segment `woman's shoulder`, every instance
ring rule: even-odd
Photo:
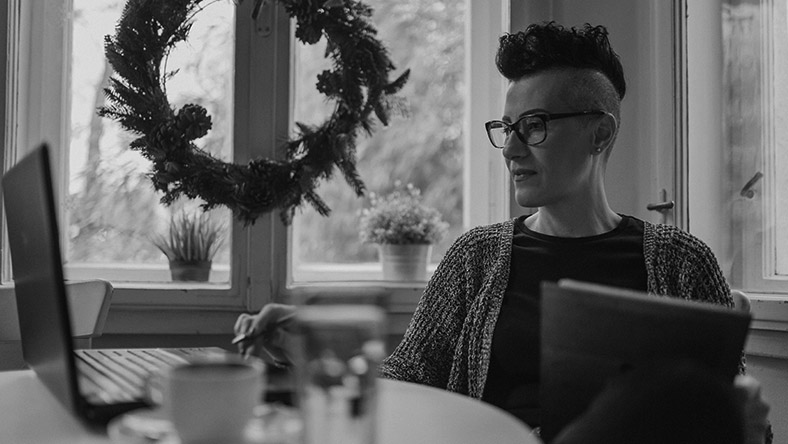
[[[477,226],[469,229],[459,236],[456,242],[469,242],[473,243],[481,241],[499,238],[502,235],[509,235],[513,234],[515,219],[510,219],[508,220],[486,225]]]
[[[482,254],[497,254],[505,244],[511,244],[514,230],[514,219],[501,222],[473,227],[464,232],[459,236],[455,240],[447,253],[447,257],[456,254],[463,256]]]
[[[668,294],[678,297],[721,304],[731,306],[730,290],[715,254],[707,244],[696,236],[676,226],[644,222],[644,247],[647,266],[653,273],[654,281],[650,283],[650,291],[662,294]]]
[[[650,244],[660,249],[666,248],[673,249],[677,249],[686,253],[695,252],[701,253],[705,255],[711,253],[710,247],[702,240],[696,236],[674,225],[657,223],[652,223],[647,221],[643,221],[644,229],[644,242],[647,246]]]
[[[667,240],[690,241],[694,241],[703,242],[695,236],[681,228],[674,225],[661,223],[654,223],[643,220],[644,231],[660,239]]]

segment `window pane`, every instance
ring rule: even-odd
[[[786,0],[780,0],[771,4],[773,17],[770,17],[770,31],[773,44],[771,58],[771,75],[774,100],[770,124],[774,130],[771,140],[774,159],[774,168],[771,175],[774,182],[774,194],[772,203],[774,207],[773,221],[775,225],[775,243],[772,253],[775,261],[774,274],[788,277],[788,229],[788,177],[780,172],[788,171],[788,83],[782,75],[788,68],[788,35],[786,15]]]
[[[788,109],[788,86],[782,74],[788,67],[788,11],[785,0],[728,0],[723,3],[722,18],[724,61],[723,71],[725,134],[731,164],[732,180],[729,186],[733,195],[732,210],[733,231],[732,236],[733,275],[732,284],[748,291],[785,292],[788,273],[788,180],[783,172],[788,166],[788,128],[786,120]]]
[[[90,276],[102,276],[117,280],[142,281],[168,281],[167,259],[150,240],[152,235],[165,232],[172,213],[185,209],[196,209],[200,202],[184,201],[164,208],[146,175],[151,164],[127,145],[137,136],[123,130],[116,122],[97,116],[96,109],[104,104],[103,89],[112,73],[103,53],[103,37],[112,34],[125,2],[121,0],[74,0],[71,69],[69,172],[66,232],[68,240],[66,255],[69,270],[85,269]],[[166,71],[179,71],[167,84],[169,101],[176,110],[188,102],[203,105],[212,117],[213,129],[204,137],[196,141],[199,146],[224,160],[232,160],[232,104],[235,5],[231,2],[212,2],[205,11],[199,13],[186,42],[178,45],[168,58]],[[211,282],[227,282],[230,262],[230,213],[226,210],[214,210],[209,216],[226,228],[222,246],[214,259]]]
[[[395,182],[411,183],[420,189],[425,203],[438,209],[451,227],[443,242],[433,248],[432,262],[437,263],[462,228],[462,170],[465,61],[465,0],[422,0],[402,1],[368,0],[367,4],[374,9],[372,20],[397,69],[392,74],[392,78],[407,69],[411,70],[410,79],[400,94],[407,102],[407,114],[393,117],[388,127],[377,126],[372,137],[360,138],[357,148],[359,172],[369,191],[385,193],[393,189]],[[372,278],[380,276],[376,246],[360,243],[358,229],[358,212],[367,205],[366,199],[357,198],[338,171],[333,180],[322,185],[318,191],[332,209],[331,217],[322,217],[309,206],[295,217],[292,234],[292,273],[295,281]],[[316,45],[296,44],[296,75],[294,120],[313,124],[322,122],[331,114],[331,105],[315,90],[316,74],[330,67],[324,58],[325,40]]]

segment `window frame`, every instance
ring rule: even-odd
[[[705,241],[715,253],[732,288],[743,289],[750,299],[753,318],[746,348],[747,354],[764,357],[784,359],[788,357],[784,344],[788,323],[788,286],[767,291],[756,289],[744,277],[745,269],[756,270],[752,263],[743,267],[735,263],[732,252],[742,245],[756,246],[754,255],[758,270],[762,270],[762,253],[759,236],[747,237],[755,233],[745,231],[741,225],[731,220],[730,195],[740,191],[725,182],[730,178],[722,174],[724,153],[720,150],[728,147],[723,139],[722,98],[722,55],[721,2],[708,2],[704,0],[686,0],[687,13],[681,15],[687,34],[687,40],[682,50],[687,51],[687,68],[684,74],[688,96],[688,144],[690,148],[687,161],[688,199],[684,204],[689,215],[689,227],[691,232]]]
[[[720,112],[723,106],[721,95],[723,90],[721,72],[723,60],[714,60],[715,55],[694,64],[695,75],[689,78],[689,89],[694,107],[690,112],[696,123],[690,126],[690,133],[696,135],[692,142],[694,157],[690,157],[690,164],[702,165],[707,174],[702,178],[697,173],[690,184],[693,232],[708,241],[717,254],[732,286],[743,290],[753,297],[788,298],[788,278],[767,270],[774,269],[774,247],[775,187],[772,177],[776,177],[774,159],[776,147],[773,124],[775,115],[773,61],[773,37],[769,29],[761,29],[761,37],[759,62],[761,67],[759,105],[760,120],[763,124],[758,132],[755,154],[746,156],[727,170],[723,164],[726,153],[720,152],[718,146],[727,151],[732,143],[724,138],[726,133]],[[721,23],[714,27],[707,22],[721,19],[720,5],[710,7],[696,0],[689,2],[691,10],[702,11],[689,16],[690,37],[688,44],[697,48],[694,55],[722,53],[722,34]],[[771,11],[773,0],[761,0],[760,24],[767,27],[772,22]],[[764,177],[751,188],[753,197],[741,196],[741,189],[755,172],[764,172]],[[710,38],[696,30],[704,27],[717,33]],[[710,135],[719,134],[719,139],[710,139]],[[740,258],[735,258],[737,250],[741,250]],[[712,122],[718,115],[721,121]]]
[[[292,282],[290,270],[289,230],[275,212],[260,218],[254,225],[243,227],[236,223],[233,232],[232,277],[230,285],[190,285],[117,282],[107,330],[130,333],[139,331],[133,320],[145,313],[164,308],[173,312],[194,311],[225,312],[230,317],[241,311],[252,311],[273,300],[289,300],[294,289],[302,288],[341,292],[342,288],[385,287],[406,300],[408,305],[415,304],[425,283],[404,284],[357,280],[330,283],[312,282],[301,284]],[[67,131],[67,79],[59,75],[65,66],[70,42],[69,31],[60,18],[72,5],[71,0],[56,2],[29,2],[10,0],[7,5],[10,57],[6,77],[6,123],[4,127],[7,151],[2,154],[5,170],[43,139],[55,147],[65,146]],[[267,4],[255,23],[249,19],[253,2],[244,2],[237,6],[234,152],[237,162],[261,156],[274,157],[279,142],[289,137],[291,125],[291,80],[293,30],[291,20],[278,3]],[[495,0],[483,5],[466,0],[469,20],[466,24],[470,48],[465,63],[468,74],[469,99],[466,105],[466,143],[464,180],[465,206],[464,229],[509,217],[509,182],[490,179],[504,177],[505,167],[497,152],[487,148],[483,127],[470,122],[482,122],[501,113],[505,83],[493,66],[494,50],[498,36],[509,29],[509,0]],[[66,184],[66,164],[61,160],[62,150],[54,149],[55,183],[61,221],[64,213],[60,191]],[[11,280],[8,252],[4,247],[2,261],[4,286]],[[150,331],[168,332],[184,330],[188,327],[149,326]],[[50,97],[61,97],[59,106],[52,108]]]
[[[166,285],[139,286],[118,284],[106,331],[114,333],[171,333],[227,333],[238,312],[256,310],[269,301],[294,301],[299,293],[341,294],[346,288],[384,288],[392,293],[393,310],[411,311],[423,290],[424,283],[395,284],[380,281],[314,282],[301,284],[292,282],[289,267],[289,230],[275,213],[261,217],[254,226],[234,230],[233,241],[241,243],[243,248],[233,250],[234,277],[230,289],[189,289]],[[9,0],[0,14],[6,32],[2,91],[4,99],[2,134],[6,149],[0,153],[4,170],[43,139],[64,146],[63,126],[54,125],[67,108],[53,106],[45,98],[63,95],[64,83],[41,77],[63,63],[64,49],[43,51],[46,41],[65,44],[63,27],[50,18],[71,2],[32,2]],[[501,113],[505,84],[491,64],[497,37],[510,28],[510,8],[527,9],[533,5],[510,4],[509,0],[496,0],[488,3],[468,1],[470,53],[468,58],[470,94],[468,103],[465,168],[465,228],[505,219],[518,210],[510,199],[509,182],[496,179],[505,176],[505,167],[496,151],[482,149],[488,144],[482,127],[469,122],[482,122]],[[251,116],[256,116],[252,130],[243,135],[235,132],[235,154],[244,151],[247,158],[275,155],[277,143],[290,134],[292,39],[291,20],[277,5],[255,23],[240,19],[237,35],[247,35],[246,44],[236,44],[236,108],[244,111],[236,113],[235,127],[249,127]],[[683,54],[688,66],[679,66],[676,75],[687,93],[686,115],[676,122],[686,125],[688,153],[676,164],[709,166],[708,161],[720,157],[713,147],[719,145],[708,135],[722,132],[719,122],[711,121],[719,108],[707,93],[715,87],[715,62],[705,63]],[[730,276],[729,264],[722,255],[729,247],[727,216],[722,206],[706,210],[720,200],[710,190],[723,190],[719,183],[705,184],[684,170],[681,175],[687,198],[678,201],[687,218],[683,226],[706,241],[722,260],[723,270]],[[675,50],[714,55],[718,48],[692,45],[713,40],[714,6],[703,0],[678,0],[684,13],[677,14],[678,27],[686,32],[686,42],[677,43]],[[788,287],[769,292],[750,290],[756,338],[759,330],[784,331],[788,322]],[[4,288],[8,288],[11,275],[4,217],[0,262]],[[253,1],[240,4],[237,17],[249,17]],[[769,341],[755,341],[753,347],[764,347],[762,354],[772,353]],[[238,85],[251,78],[257,79],[247,91],[240,91]],[[62,186],[66,171],[57,170],[57,186]],[[703,16],[711,9],[711,19]],[[276,71],[263,69],[275,65]]]
[[[466,0],[465,32],[467,49],[464,63],[466,78],[465,85],[466,99],[464,109],[463,174],[463,232],[475,226],[493,223],[510,217],[510,182],[504,179],[508,174],[500,152],[490,146],[483,123],[502,114],[506,82],[496,69],[494,61],[498,37],[510,29],[510,0],[491,0],[483,3]],[[374,263],[349,264],[338,271],[336,267],[328,267],[324,270],[302,271],[303,281],[294,280],[292,267],[293,261],[288,248],[287,289],[324,287],[328,289],[363,286],[388,288],[395,292],[424,288],[426,282],[389,282],[381,280],[382,272]],[[288,247],[293,242],[293,230],[288,228],[287,233]],[[428,268],[428,278],[436,267],[431,264]]]
[[[67,138],[69,100],[67,77],[63,76],[70,52],[70,30],[63,18],[73,5],[71,0],[56,2],[24,2],[20,0],[10,0],[7,5],[8,46],[10,57],[5,81],[6,112],[4,164],[4,170],[42,141],[47,141],[53,148],[53,172],[59,220],[64,220],[65,211],[61,191],[67,187],[67,166],[63,159]],[[288,120],[280,117],[289,107],[288,94],[275,90],[275,79],[289,76],[289,51],[290,19],[280,8],[269,9],[254,22],[249,19],[253,1],[237,5],[236,42],[234,148],[235,162],[244,162],[255,157],[274,157],[276,144],[288,134]],[[192,310],[223,310],[238,311],[258,308],[271,299],[273,268],[264,266],[273,262],[273,242],[266,238],[278,222],[274,214],[262,216],[253,226],[245,227],[234,221],[232,239],[232,268],[230,284],[159,284],[114,282],[113,308],[188,308]],[[9,285],[11,277],[8,252],[3,248],[3,284]],[[66,264],[67,277],[84,278],[90,274],[75,272]],[[58,106],[52,106],[52,97],[60,97]],[[250,267],[255,263],[264,264],[258,267]]]
[[[760,22],[762,27],[761,33],[760,56],[761,70],[760,107],[762,126],[760,133],[760,144],[757,157],[744,164],[735,166],[737,172],[736,176],[743,185],[749,178],[753,171],[764,173],[761,183],[754,186],[755,196],[749,203],[753,204],[755,211],[746,213],[740,226],[735,234],[741,239],[741,244],[753,246],[751,254],[743,254],[739,280],[743,289],[753,292],[788,296],[788,276],[776,274],[776,256],[779,252],[776,245],[777,179],[776,157],[777,153],[775,118],[778,114],[775,97],[775,39],[773,29],[775,28],[773,10],[775,2],[771,0],[761,0]]]

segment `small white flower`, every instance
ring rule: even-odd
[[[440,242],[445,236],[448,230],[448,224],[442,220],[441,214],[434,208],[424,205],[421,201],[421,191],[410,183],[402,190],[402,182],[398,180],[395,183],[395,190],[387,195],[379,195],[375,193],[370,193],[370,208],[363,209],[360,213],[361,230],[360,235],[361,240],[366,243],[410,244],[428,244]]]

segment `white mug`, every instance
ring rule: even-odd
[[[264,365],[261,361],[253,359],[236,359],[229,356],[221,360],[196,361],[170,368],[161,375],[162,411],[171,422],[182,444],[215,443],[243,443],[246,429],[253,414],[254,407],[260,403],[264,386]]]

